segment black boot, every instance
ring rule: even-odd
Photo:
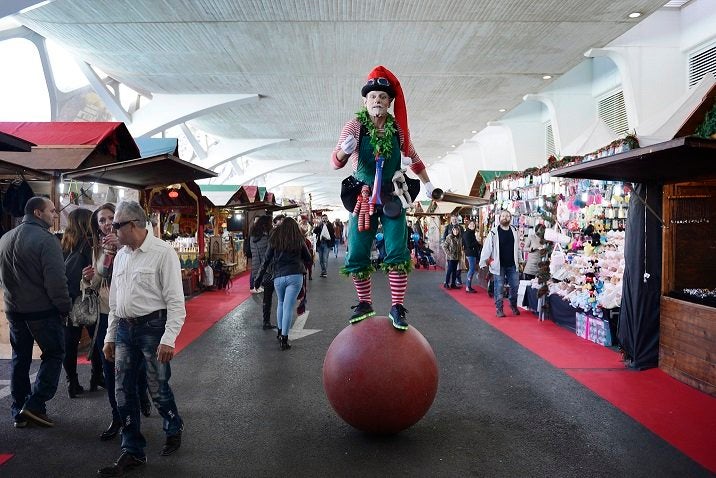
[[[281,329],[277,329],[277,340],[281,341]]]
[[[288,342],[288,336],[286,335],[282,335],[280,339],[281,342],[280,345],[281,350],[287,350],[291,348],[290,344]]]
[[[264,322],[262,327],[264,331],[265,330],[269,330],[277,328],[269,322]]]
[[[101,374],[99,375],[93,375],[90,380],[90,392],[94,392],[97,391],[98,387],[105,388],[106,388],[104,380],[104,378]]]
[[[84,393],[84,389],[79,383],[77,375],[74,375],[74,377],[68,377],[68,386],[67,384],[68,394],[69,398],[75,398],[80,395]]]

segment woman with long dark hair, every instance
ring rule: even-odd
[[[95,337],[93,354],[101,358],[104,382],[112,412],[112,421],[109,427],[99,436],[102,441],[109,440],[116,436],[121,428],[121,423],[115,395],[115,373],[114,362],[106,361],[103,351],[104,341],[108,324],[109,302],[109,290],[112,274],[113,260],[119,245],[117,237],[113,231],[112,224],[114,220],[115,206],[111,203],[105,203],[93,212],[90,223],[92,234],[92,263],[82,271],[83,277],[83,287],[91,287],[99,293],[100,301],[100,314]],[[147,383],[145,366],[143,361],[138,375],[138,386],[142,413],[146,416],[151,415],[151,403],[147,391]]]
[[[296,301],[303,282],[303,276],[306,272],[305,263],[311,261],[311,255],[305,243],[305,238],[295,220],[291,218],[285,218],[273,231],[269,237],[267,253],[258,276],[260,284],[268,265],[272,266],[274,281],[274,287],[278,295],[277,318],[278,334],[281,350],[291,349],[288,343],[288,336],[296,306]]]
[[[82,294],[80,286],[83,268],[91,264],[92,258],[91,235],[90,221],[92,213],[89,209],[79,208],[69,213],[68,222],[63,235],[61,243],[64,256],[67,282],[70,297],[73,301]],[[70,398],[75,398],[84,392],[84,388],[79,384],[77,372],[77,362],[78,346],[82,332],[82,326],[75,326],[69,319],[65,326],[65,356],[63,362],[63,366],[66,373],[68,394]],[[92,368],[90,388],[95,391],[97,386],[103,386],[101,359],[96,353],[91,353]],[[90,337],[94,336],[96,324],[86,326]]]

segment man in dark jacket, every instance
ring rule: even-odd
[[[32,197],[26,204],[24,217],[20,225],[0,238],[0,285],[4,290],[5,309],[10,328],[10,336],[13,352],[11,382],[11,392],[13,399],[11,407],[15,427],[20,428],[26,426],[28,420],[45,427],[51,427],[55,424],[46,414],[46,403],[56,394],[64,355],[64,334],[61,319],[68,314],[71,308],[65,274],[65,266],[59,241],[48,229],[57,215],[55,207],[49,199],[42,197]],[[31,390],[29,376],[32,357],[33,342],[37,342],[42,352],[41,363],[34,385]]]
[[[327,215],[323,215],[320,224],[314,228],[314,234],[316,237],[317,250],[319,254],[319,259],[321,268],[321,272],[320,276],[324,278],[327,277],[327,261],[329,256],[329,252],[332,248],[335,240],[334,229],[332,225],[329,221]]]

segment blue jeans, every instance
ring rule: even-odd
[[[101,314],[97,326],[98,328],[96,333],[95,348],[94,353],[101,358],[103,372],[108,399],[110,405],[112,410],[112,417],[113,421],[120,421],[120,417],[115,394],[115,367],[114,362],[106,360],[103,350],[104,342],[108,325],[108,314]],[[147,390],[148,386],[146,372],[146,365],[142,356],[137,371],[137,385],[140,398],[140,402],[149,401]]]
[[[41,319],[25,320],[22,314],[6,312],[9,325],[10,339],[12,351],[11,394],[14,399],[10,409],[14,419],[24,407],[40,413],[46,413],[46,407],[45,403],[54,397],[58,386],[64,355],[64,330],[59,314],[55,312],[48,312],[47,318]],[[41,364],[37,373],[34,385],[31,390],[29,375],[32,359],[33,343],[36,341],[42,352]]]
[[[327,263],[329,254],[329,247],[327,243],[322,240],[319,245],[319,258],[321,269],[321,274],[326,274]]]
[[[169,363],[160,363],[157,359],[157,349],[165,328],[166,318],[157,318],[140,325],[131,325],[124,320],[118,319],[115,348],[116,393],[120,417],[123,423],[121,449],[136,457],[144,457],[146,442],[140,430],[140,407],[137,389],[137,380],[142,360],[146,363],[146,372],[149,391],[156,408],[163,419],[163,429],[167,436],[174,436],[182,430],[183,422],[178,413],[173,393],[169,385],[171,370]]]
[[[510,287],[509,301],[511,306],[516,307],[517,305],[517,300],[519,284],[519,273],[516,266],[512,266],[508,267],[500,267],[500,275],[494,275],[494,297],[497,310],[502,310],[503,306],[504,284],[505,278]]]
[[[293,314],[296,307],[297,298],[303,283],[303,274],[294,274],[292,275],[282,276],[274,279],[274,286],[278,297],[277,314],[277,326],[281,331],[281,335],[288,335],[292,324]]]
[[[447,268],[446,273],[445,284],[449,286],[456,286],[457,274],[457,270],[458,260],[447,260]]]
[[[472,288],[472,280],[474,275],[476,271],[476,259],[478,259],[474,256],[467,256],[467,259],[469,267],[467,274],[467,282],[466,287],[468,288]]]

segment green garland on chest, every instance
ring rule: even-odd
[[[371,120],[366,108],[364,108],[356,113],[357,120],[365,127],[368,132],[371,145],[375,154],[379,154],[386,159],[391,157],[393,142],[393,138],[396,132],[394,119],[392,115],[387,114],[382,137],[379,133],[378,130]]]

